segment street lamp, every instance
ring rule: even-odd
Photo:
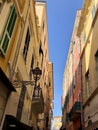
[[[33,81],[29,80],[31,81],[21,80],[16,80],[12,81],[12,84],[16,86],[14,87],[20,88],[19,84],[20,85],[24,85],[22,84],[27,85],[31,85],[29,84],[34,85],[34,82],[35,82],[35,86],[37,86],[37,80],[39,80],[42,74],[42,70],[39,69],[39,67],[35,67],[37,68],[31,70],[31,74],[33,74],[34,80],[34,81]]]
[[[38,66],[36,68],[32,70],[33,77],[35,82],[34,90],[33,97],[40,97],[41,95],[41,90],[40,85],[37,85],[37,80],[39,80],[42,74],[42,70],[40,70]]]
[[[36,67],[36,68],[32,70],[33,77],[35,81],[35,86],[37,86],[37,80],[39,80],[42,74],[42,70],[39,69],[39,67]]]

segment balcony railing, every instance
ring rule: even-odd
[[[69,113],[69,117],[70,121],[74,121],[78,118],[80,118],[81,114],[81,103],[79,102],[75,102],[75,103],[70,112]]]
[[[41,88],[37,88],[37,86],[34,90],[33,96],[32,99],[32,111],[33,111],[37,113],[43,113],[44,109],[44,100],[42,92],[42,89]]]

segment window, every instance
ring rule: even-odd
[[[72,85],[71,90],[71,95],[74,88],[75,88],[76,82],[76,72],[75,75],[73,75]]]
[[[26,61],[27,56],[28,52],[29,45],[30,39],[30,33],[29,28],[28,28],[26,36],[24,48],[23,53],[24,60]]]
[[[0,41],[0,49],[3,55],[5,55],[7,50],[10,39],[11,38],[15,23],[17,16],[16,10],[14,5],[12,6],[11,7],[10,12],[7,20],[6,25],[1,38]]]
[[[82,74],[81,73],[81,64],[79,60],[78,69],[78,75]]]
[[[81,101],[81,93],[79,93],[78,96],[78,101],[82,102]]]
[[[3,4],[2,0],[0,0],[0,13],[1,13],[4,3]]]
[[[40,54],[44,55],[43,54],[43,52],[41,40],[40,42],[39,53]]]
[[[97,71],[98,69],[98,51],[97,49],[95,56],[95,63],[96,65],[95,66]]]
[[[41,63],[41,67],[43,64],[43,56],[44,58],[43,51],[41,41],[40,41],[39,54],[39,55],[42,56],[41,61],[42,59]]]
[[[29,73],[30,77],[30,80],[32,80],[32,71],[34,63],[34,55],[32,55],[31,65],[30,69],[31,68]]]
[[[73,53],[73,49],[71,49],[70,53],[72,54]]]
[[[45,25],[43,21],[43,32],[44,30]]]
[[[96,12],[96,8],[94,4],[92,10],[92,18],[94,18]]]
[[[66,113],[66,123],[70,122],[69,121],[69,113]]]
[[[31,68],[33,68],[34,62],[34,55],[32,55],[31,66]]]
[[[75,72],[75,75],[73,77],[74,83],[74,87],[76,84],[76,80],[77,72]]]
[[[76,42],[74,40],[73,44],[74,46]]]
[[[51,81],[49,76],[48,78],[49,84],[49,88],[51,85]]]
[[[89,69],[88,69],[85,75],[86,85],[86,91],[87,99],[90,94],[90,92],[89,79]]]
[[[86,41],[86,33],[84,33],[83,40],[84,44]]]

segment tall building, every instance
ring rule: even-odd
[[[53,120],[53,130],[60,130],[60,128],[62,124],[62,117],[60,116],[55,116]]]
[[[44,2],[36,2],[36,9],[37,23],[38,29],[39,45],[39,56],[40,66],[42,69],[42,73],[41,84],[44,97],[44,101],[46,105],[45,104],[44,110],[44,114],[40,114],[40,119],[43,118],[46,120],[44,121],[43,119],[40,123],[39,121],[39,126],[41,130],[44,126],[44,129],[48,130],[49,128],[50,130],[51,125],[52,111],[52,101],[54,97],[53,94],[54,96],[53,83],[53,64],[50,62],[49,61],[48,43],[48,31],[47,24],[46,5],[47,4],[44,0]]]
[[[77,13],[75,22],[73,31],[72,36],[68,53],[68,55],[64,72],[63,83],[63,101],[64,99],[62,106],[62,129],[72,130],[76,130],[80,128],[81,126],[81,71],[80,56],[81,52],[80,47],[80,41],[78,37],[77,36],[77,29],[78,27],[81,14],[81,10],[78,10]]]
[[[0,3],[0,80],[0,118],[0,130],[7,130],[13,127],[17,129],[25,129],[27,130],[32,129],[36,130],[41,129],[45,129],[50,128],[52,115],[52,102],[54,93],[53,92],[53,63],[49,62],[48,47],[48,36],[47,29],[46,6],[46,2],[36,2],[29,0],[15,0],[9,1],[5,0],[5,1],[1,0]],[[36,72],[38,77],[34,77],[34,72],[35,68],[42,70]],[[36,7],[41,5],[42,10],[38,13],[39,8]],[[40,13],[44,15],[40,19]],[[42,22],[38,23],[39,19]],[[44,20],[45,28],[43,22]]]
[[[87,0],[85,0],[84,3],[83,8],[81,13],[81,17],[78,30],[78,36],[80,37],[81,41],[81,48],[83,49],[81,57],[82,75],[82,81],[83,105],[84,125],[84,129],[87,130],[97,129],[98,127],[98,100],[97,102],[98,96],[98,40],[97,36],[98,32],[98,0],[91,0],[90,2]]]
[[[1,58],[2,62],[0,62],[0,66],[3,68],[4,65],[6,65],[5,70],[5,72],[10,81],[13,85],[16,90],[16,92],[11,93],[8,98],[8,100],[6,104],[5,111],[3,117],[1,121],[1,128],[3,129],[7,129],[14,126],[14,127],[18,128],[19,127],[24,129],[26,127],[29,129],[33,127],[33,128],[38,129],[35,127],[37,127],[36,123],[34,119],[33,118],[31,122],[31,117],[32,112],[31,108],[32,104],[32,97],[34,89],[34,83],[32,87],[32,85],[25,82],[23,81],[31,81],[32,79],[31,70],[36,66],[38,58],[37,57],[37,51],[36,53],[38,41],[36,22],[36,18],[34,1],[26,0],[25,2],[24,0],[20,2],[18,1],[4,1],[1,5],[1,10],[0,17],[5,16],[0,23],[1,26],[2,24],[1,37]],[[17,120],[17,122],[14,121],[14,125],[11,120]],[[36,114],[32,116],[34,117],[38,116]],[[21,124],[19,125],[16,124]]]

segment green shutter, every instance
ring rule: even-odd
[[[13,5],[11,12],[11,14],[10,14],[8,23],[7,30],[9,34],[10,38],[11,37],[14,26],[17,15],[16,12],[15,7]]]
[[[4,42],[3,46],[2,47],[3,51],[6,52],[8,46],[9,40],[8,35],[6,34],[3,42]]]
[[[66,113],[66,123],[70,122],[69,121],[69,113]]]
[[[9,41],[11,37],[14,27],[17,15],[14,4],[13,6],[11,6],[8,18],[6,24],[6,25],[3,32],[2,36],[0,40],[0,49],[3,55],[5,55],[6,52],[8,47]]]

